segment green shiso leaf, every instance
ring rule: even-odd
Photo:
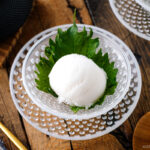
[[[74,106],[70,106],[71,110],[75,113],[82,109],[85,109],[85,107]]]
[[[114,62],[110,63],[109,60],[108,53],[104,53],[106,54],[102,55],[102,50],[100,49],[97,54],[93,55],[95,56],[91,58],[99,67],[103,68],[107,75],[107,83],[105,91],[102,97],[97,100],[89,109],[94,108],[96,104],[97,105],[101,105],[106,97],[108,95],[112,95],[114,93],[118,83],[117,84],[116,78],[116,74],[117,76],[118,69],[114,68]],[[81,109],[85,109],[85,107],[71,106],[70,105],[71,110],[76,113],[78,111]]]
[[[64,31],[61,30],[63,29],[58,29],[58,33],[56,36],[55,41],[49,40],[49,48],[47,48],[46,53],[48,57],[51,53],[52,54],[55,62],[60,58],[65,55],[75,53],[83,55],[85,55],[89,58],[93,57],[95,54],[96,48],[98,47],[99,43],[99,42],[98,38],[93,39],[91,38],[93,33],[93,32],[90,28],[90,32],[89,35],[85,29],[85,27],[82,32],[78,32],[78,28],[77,28],[76,24],[73,24],[68,30]]]
[[[40,61],[36,66],[38,70],[34,72],[37,74],[37,79],[35,79],[36,84],[38,89],[47,93],[51,94],[55,97],[57,97],[57,95],[52,89],[49,83],[49,79],[48,76],[50,72],[56,61],[62,57],[62,56],[74,53],[84,55],[93,60],[99,67],[103,68],[107,75],[107,84],[106,89],[102,97],[97,100],[89,109],[95,107],[95,105],[99,105],[103,103],[104,100],[107,95],[112,95],[115,91],[115,90],[117,86],[116,76],[118,71],[119,70],[114,68],[114,62],[110,63],[109,60],[108,53],[102,54],[102,50],[100,49],[97,54],[96,51],[99,45],[99,39],[97,38],[92,39],[93,32],[91,28],[88,34],[87,30],[86,32],[85,26],[82,31],[78,32],[78,28],[75,22],[75,12],[74,15],[74,22],[72,26],[65,31],[62,31],[62,29],[59,29],[54,42],[51,38],[49,41],[49,45],[45,49],[45,53],[46,57],[40,57]],[[85,109],[85,107],[71,106],[70,105],[71,110],[75,113],[81,109]]]
[[[49,82],[49,78],[48,77],[49,73],[51,70],[54,64],[54,61],[51,55],[49,58],[49,60],[43,57],[40,57],[40,61],[37,65],[36,63],[36,66],[38,70],[39,71],[35,71],[35,72],[37,75],[38,79],[35,79],[35,81],[37,85],[37,87],[38,89],[47,93],[49,93],[56,97],[57,97],[57,95],[52,89],[50,86]]]

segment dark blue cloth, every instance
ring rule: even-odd
[[[0,0],[0,38],[1,40],[4,39],[10,35],[16,32],[18,29],[24,22],[29,13],[32,6],[32,0]]]
[[[5,146],[4,145],[3,141],[0,139],[0,150],[7,150]]]

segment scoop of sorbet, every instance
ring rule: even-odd
[[[96,102],[98,98],[100,98],[103,94],[105,90],[107,77],[105,71],[99,67],[90,59],[85,56],[76,54],[72,54],[61,57],[57,62],[56,62],[51,71],[49,75],[49,78],[50,84],[52,88],[58,96],[59,103],[63,102],[72,106],[83,106],[87,107],[91,106],[94,102]]]

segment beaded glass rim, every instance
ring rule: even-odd
[[[27,75],[26,72],[27,68],[27,64],[29,61],[30,57],[35,50],[39,48],[34,48],[38,45],[43,41],[46,39],[47,39],[52,35],[58,33],[54,31],[59,28],[65,29],[64,28],[64,27],[68,27],[72,25],[61,25],[63,26],[53,28],[54,32],[52,32],[49,34],[45,36],[36,42],[35,43],[27,54],[25,59],[23,63],[22,75],[23,81],[24,86],[27,92],[27,93],[34,103],[40,107],[45,111],[52,114],[62,118],[69,119],[73,119],[71,118],[78,119],[87,119],[92,118],[105,113],[107,112],[117,105],[122,99],[125,95],[128,90],[130,84],[131,74],[131,70],[130,65],[124,52],[125,51],[119,51],[118,49],[118,53],[124,57],[124,60],[121,61],[125,61],[127,66],[127,72],[128,76],[126,82],[127,82],[125,86],[122,90],[121,94],[119,96],[115,97],[111,96],[114,99],[110,98],[111,100],[105,104],[106,100],[102,105],[99,106],[99,105],[90,110],[82,110],[85,112],[72,113],[72,111],[70,112],[65,112],[59,111],[66,108],[62,107],[64,106],[58,103],[58,105],[63,106],[58,109],[52,107],[52,104],[49,105],[47,100],[47,103],[43,103],[43,100],[37,100],[38,98],[32,94],[32,91],[27,84],[27,78],[26,80]],[[93,29],[93,34],[96,33],[98,34],[97,27],[86,25],[82,24],[84,25],[79,25],[77,26],[83,28],[85,25],[86,29],[91,28]],[[99,29],[98,32],[99,31],[103,30],[103,32],[106,34],[110,34],[104,30],[102,29],[98,28]],[[44,93],[42,92],[41,91],[42,95],[48,96]],[[114,94],[118,93],[117,90]],[[122,73],[122,78],[124,77]],[[66,109],[67,109],[69,107],[68,105]],[[38,94],[40,92],[39,90]],[[106,99],[107,101],[107,96]],[[119,45],[118,46],[119,48]]]
[[[20,51],[16,57],[11,68],[10,76],[9,80],[10,90],[12,98],[13,101],[17,109],[24,119],[35,128],[44,133],[51,136],[55,136],[53,137],[69,140],[85,140],[95,138],[99,136],[101,136],[108,133],[112,131],[121,125],[131,114],[135,108],[139,99],[141,90],[142,83],[141,82],[141,75],[140,71],[139,66],[133,54],[129,48],[118,38],[110,33],[112,40],[114,40],[122,45],[124,45],[126,54],[128,55],[128,59],[131,61],[129,65],[134,66],[134,70],[132,70],[132,76],[133,76],[135,72],[137,74],[135,82],[137,83],[137,87],[135,89],[137,94],[132,96],[132,94],[129,96],[132,97],[134,96],[132,103],[131,103],[125,107],[127,107],[127,111],[121,111],[122,113],[122,117],[117,119],[118,120],[113,120],[114,123],[110,126],[107,124],[106,129],[101,131],[96,131],[96,133],[92,134],[87,134],[83,136],[71,136],[67,134],[63,135],[59,135],[61,134],[55,132],[51,132],[46,128],[41,127],[39,123],[32,120],[30,115],[26,114],[24,110],[25,109],[30,111],[29,107],[22,106],[21,107],[15,92],[14,82],[15,70],[20,64],[19,60],[21,59],[23,61],[26,54],[23,53],[30,48],[32,44],[33,43],[34,43],[42,36],[52,31],[51,29],[48,29],[35,36],[29,41],[28,41]],[[135,84],[131,84],[130,87],[133,87],[134,85]],[[101,118],[103,116],[98,116],[98,118]],[[22,64],[21,66],[20,70],[22,68]],[[35,104],[36,108],[38,108]],[[22,81],[23,80],[19,81],[22,82]],[[107,114],[110,115],[110,113]],[[38,119],[41,120],[41,118]],[[72,122],[74,122],[73,119]],[[115,110],[110,110],[113,111]],[[57,118],[60,119],[62,118]]]
[[[136,2],[142,6],[145,10],[150,11],[150,5],[148,5],[147,4],[145,0],[135,0]],[[150,2],[148,3],[150,4]]]
[[[149,33],[147,34],[144,33],[140,31],[136,27],[132,27],[129,23],[125,21],[125,17],[119,13],[119,9],[115,6],[118,4],[120,4],[120,2],[121,1],[121,3],[123,3],[125,0],[122,1],[112,0],[109,0],[109,2],[113,12],[118,20],[124,25],[127,29],[135,34],[140,37],[150,41],[150,30],[149,28],[150,24],[150,19],[148,20],[145,21],[149,24],[148,26],[146,26],[149,30]],[[142,9],[140,5],[139,8],[136,8],[146,13],[149,17],[150,18],[150,14],[145,10]],[[130,2],[132,4],[139,5],[134,1],[136,0],[127,0],[129,1],[128,3]],[[134,12],[135,7],[132,11]],[[133,18],[130,19],[133,21],[135,20],[132,20]],[[123,7],[120,8],[124,9]]]

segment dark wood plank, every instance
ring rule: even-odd
[[[89,10],[92,20],[93,18],[93,23],[97,26],[105,29],[111,32],[116,35],[123,40],[127,38],[130,34],[130,33],[117,19],[113,13],[110,7],[108,0],[86,0],[87,8],[88,6]],[[130,122],[131,121],[127,121],[116,130],[110,133],[113,134],[119,140],[126,149],[132,149],[132,138],[133,131]]]
[[[21,34],[22,34],[22,32],[23,24],[18,30],[17,32],[7,38],[7,39],[0,41],[0,68],[5,66],[5,63],[7,58],[10,54],[12,50],[16,44],[18,40],[19,39]],[[33,1],[32,6],[31,13],[34,9],[35,3],[35,1]]]
[[[137,122],[144,114],[150,110],[150,98],[149,100],[150,94],[150,65],[149,67],[150,63],[150,42],[140,38],[136,36],[132,33],[131,34],[126,40],[125,38],[125,43],[130,47],[133,52],[140,56],[140,60],[139,62],[142,78],[142,89],[140,99],[138,103],[136,108],[130,118],[130,122],[131,122],[133,128],[135,128]]]
[[[105,29],[115,34],[123,40],[131,49],[134,53],[140,65],[141,70],[142,74],[143,85],[140,99],[138,104],[134,112],[131,116],[121,127],[111,133],[116,136],[126,149],[132,149],[132,137],[134,129],[140,117],[146,112],[150,110],[150,103],[149,99],[150,95],[148,91],[150,90],[150,66],[149,68],[150,60],[150,51],[149,53],[150,46],[150,42],[147,41],[138,37],[129,31],[117,20],[110,7],[108,1],[104,0],[86,0],[87,4],[87,6],[90,8],[90,12],[92,16],[94,24]]]
[[[7,73],[5,69],[0,69],[0,121],[16,136],[22,143],[28,147],[29,146],[24,129],[22,126],[22,122],[21,121],[18,113],[15,107],[11,98],[9,90],[8,77]],[[1,138],[4,142],[7,148],[13,150],[17,149],[13,143],[7,138],[1,130],[0,132],[0,140]]]
[[[93,24],[88,10],[87,8],[84,0],[72,0],[68,1],[71,7],[75,7],[76,8],[78,12],[77,16],[80,22],[81,23],[88,24],[92,25],[90,24]]]
[[[132,140],[133,130],[131,126],[131,124],[129,120],[126,120],[120,127],[110,133],[111,134],[115,136],[118,140],[124,147],[124,148],[128,150],[132,150]]]
[[[87,6],[92,8],[88,11],[85,5],[84,0],[46,0],[37,0],[36,2],[34,11],[30,15],[23,28],[22,33],[17,43],[9,57],[7,63],[7,65],[9,68],[16,54],[25,43],[36,34],[47,28],[58,25],[63,24],[72,23],[73,11],[75,7],[77,10],[77,22],[89,24],[92,24],[92,21],[89,15],[89,11],[91,13],[91,17],[94,18],[93,22],[98,26],[103,28],[115,34],[124,40],[130,38],[130,32],[121,25],[112,12],[110,7],[108,1],[104,0],[93,0],[95,1],[90,0],[86,1]],[[118,140],[122,143],[125,148],[131,148],[131,139],[133,132],[131,124],[133,124],[134,116],[130,125],[130,121],[125,122],[124,124],[113,133],[118,139],[117,141],[113,135],[107,135],[103,137],[98,138],[90,142],[88,141],[84,141],[78,142],[72,141],[72,149],[79,149],[80,147],[83,149],[90,149],[95,145],[101,146],[97,143],[101,143],[101,145],[108,147],[110,144],[112,149],[115,149],[115,145],[119,145],[123,150],[123,147],[119,144]],[[70,141],[65,141],[53,138],[54,137],[48,137],[35,129],[28,124],[24,120],[25,127],[30,143],[32,149],[38,149],[38,145],[42,149],[48,149],[46,148],[52,149],[56,148],[62,149],[65,147],[70,149]],[[135,52],[140,58],[140,53]],[[135,121],[135,125],[136,123],[138,121]],[[34,138],[35,136],[39,138]],[[56,146],[58,143],[58,147]],[[106,144],[105,142],[106,139]]]
[[[13,48],[16,44],[18,40],[19,39],[21,34],[22,34],[22,27],[24,26],[21,26],[16,33],[15,33],[7,38],[7,39],[0,41],[0,67],[2,67],[6,64],[3,64],[7,61],[6,60]],[[33,1],[31,12],[34,10],[35,1]]]
[[[77,11],[77,23],[79,23],[81,19],[85,24],[92,24],[91,18],[90,17],[83,0],[70,1],[68,0],[37,0],[39,1],[35,1],[34,9],[33,10],[26,21],[22,30],[22,33],[17,41],[17,45],[15,46],[7,59],[6,64],[6,65],[9,71],[10,69],[10,67],[16,55],[23,45],[35,35],[46,29],[57,25],[68,24],[73,22],[73,12],[76,7]]]
[[[9,71],[15,57],[19,51],[27,41],[28,41],[34,36],[43,30],[39,20],[39,15],[38,17],[37,11],[35,7],[36,7],[36,3],[34,7],[34,8],[30,15],[29,15],[27,20],[26,21],[22,29],[22,33],[17,41],[17,43],[13,48],[11,52],[10,52],[8,57],[6,61],[6,66],[8,70]]]
[[[108,0],[86,0],[87,6],[89,7],[89,11],[91,14],[92,19],[93,17],[93,21],[94,25],[95,25],[102,28],[107,30],[111,32],[119,37],[123,40],[128,36],[130,32],[119,22],[113,13],[109,4]]]
[[[17,44],[14,48],[7,61],[7,67],[10,67],[16,54],[25,43],[36,34],[46,29],[57,25],[64,24],[72,23],[73,21],[73,12],[75,7],[77,10],[77,22],[80,22],[80,19],[86,23],[91,24],[92,22],[89,15],[84,3],[83,0],[71,2],[72,1],[62,0],[48,0],[50,1],[44,0],[39,0],[37,1],[36,1],[34,9],[32,13],[31,13],[23,27],[21,36],[17,42]],[[24,122],[25,128],[29,142],[31,146],[31,149],[69,149],[67,150],[71,149],[70,141],[66,141],[47,136],[44,134],[35,129],[31,126],[25,121]]]
[[[22,29],[23,28],[20,28],[17,33],[13,36],[11,36],[5,40],[0,42],[0,66],[1,68],[3,64],[6,60],[6,59],[14,46],[16,43],[21,33]]]

